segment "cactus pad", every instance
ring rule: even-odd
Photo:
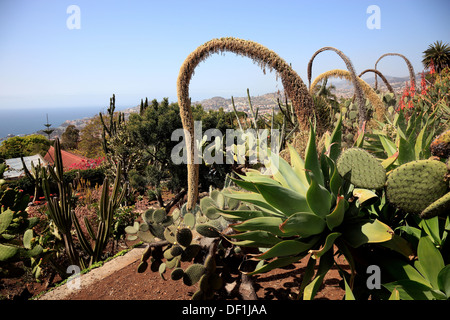
[[[380,189],[384,187],[386,176],[386,171],[379,161],[373,156],[365,150],[358,148],[351,148],[344,151],[337,160],[337,168],[340,175],[345,178],[349,177],[350,182],[357,187],[371,189]]]
[[[185,285],[190,286],[198,282],[204,273],[205,273],[206,269],[203,265],[196,263],[191,265],[185,270],[185,271],[183,275],[183,281]]]
[[[191,243],[193,235],[192,234],[191,230],[188,228],[182,228],[177,231],[176,238],[178,243],[183,246],[186,247]]]
[[[449,212],[450,210],[450,192],[449,192],[428,206],[419,216],[423,219],[428,219],[441,214],[445,212]]]
[[[172,272],[171,275],[171,279],[176,281],[182,279],[184,275],[184,272],[182,268],[178,267],[179,268],[175,268]]]
[[[419,160],[404,164],[392,171],[387,178],[386,187],[386,192],[388,200],[400,209],[407,212],[419,214],[435,201],[444,195],[447,191],[447,184],[444,178],[447,172],[447,168],[445,164],[439,161],[433,160]]]
[[[199,234],[205,237],[215,238],[220,236],[220,233],[218,229],[208,224],[199,224],[198,226],[197,224],[196,230]]]

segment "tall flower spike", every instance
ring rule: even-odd
[[[208,58],[211,54],[224,52],[228,51],[251,59],[259,65],[265,73],[266,68],[270,70],[275,70],[278,76],[281,78],[283,86],[295,109],[296,115],[303,130],[309,128],[309,119],[313,114],[313,101],[303,81],[291,67],[273,51],[256,42],[228,37],[227,38],[213,39],[200,46],[187,57],[180,69],[177,81],[177,93],[183,127],[194,138],[194,125],[189,94],[189,83],[198,64]],[[188,172],[188,196],[187,207],[192,209],[197,201],[198,193],[198,185],[199,165],[194,163],[194,155],[195,143],[194,139],[191,139],[187,146]]]

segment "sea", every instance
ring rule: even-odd
[[[57,128],[67,120],[73,120],[93,117],[100,112],[105,112],[105,108],[95,107],[45,108],[14,109],[2,108],[0,110],[0,140],[10,135],[26,135],[34,133],[47,128],[43,125],[47,123],[47,114],[48,116],[48,122],[52,128]]]

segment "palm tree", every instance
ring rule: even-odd
[[[433,45],[429,45],[428,49],[423,52],[424,53],[422,62],[425,68],[429,68],[433,62],[436,72],[440,73],[444,68],[450,66],[450,48],[449,44],[443,44],[442,41],[436,41]]]

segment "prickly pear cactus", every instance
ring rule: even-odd
[[[443,196],[428,206],[419,216],[423,219],[429,219],[436,216],[446,213],[450,213],[450,191]]]
[[[442,162],[435,160],[419,160],[404,164],[392,171],[388,176],[386,184],[386,192],[389,202],[406,212],[419,214],[427,208],[431,204],[444,195],[448,189],[448,183],[444,180],[447,173],[447,166]]]
[[[337,160],[337,168],[340,175],[345,178],[348,178],[350,182],[358,188],[377,189],[383,188],[386,180],[386,171],[379,161],[373,156],[365,150],[358,148],[351,148],[344,151]]]

